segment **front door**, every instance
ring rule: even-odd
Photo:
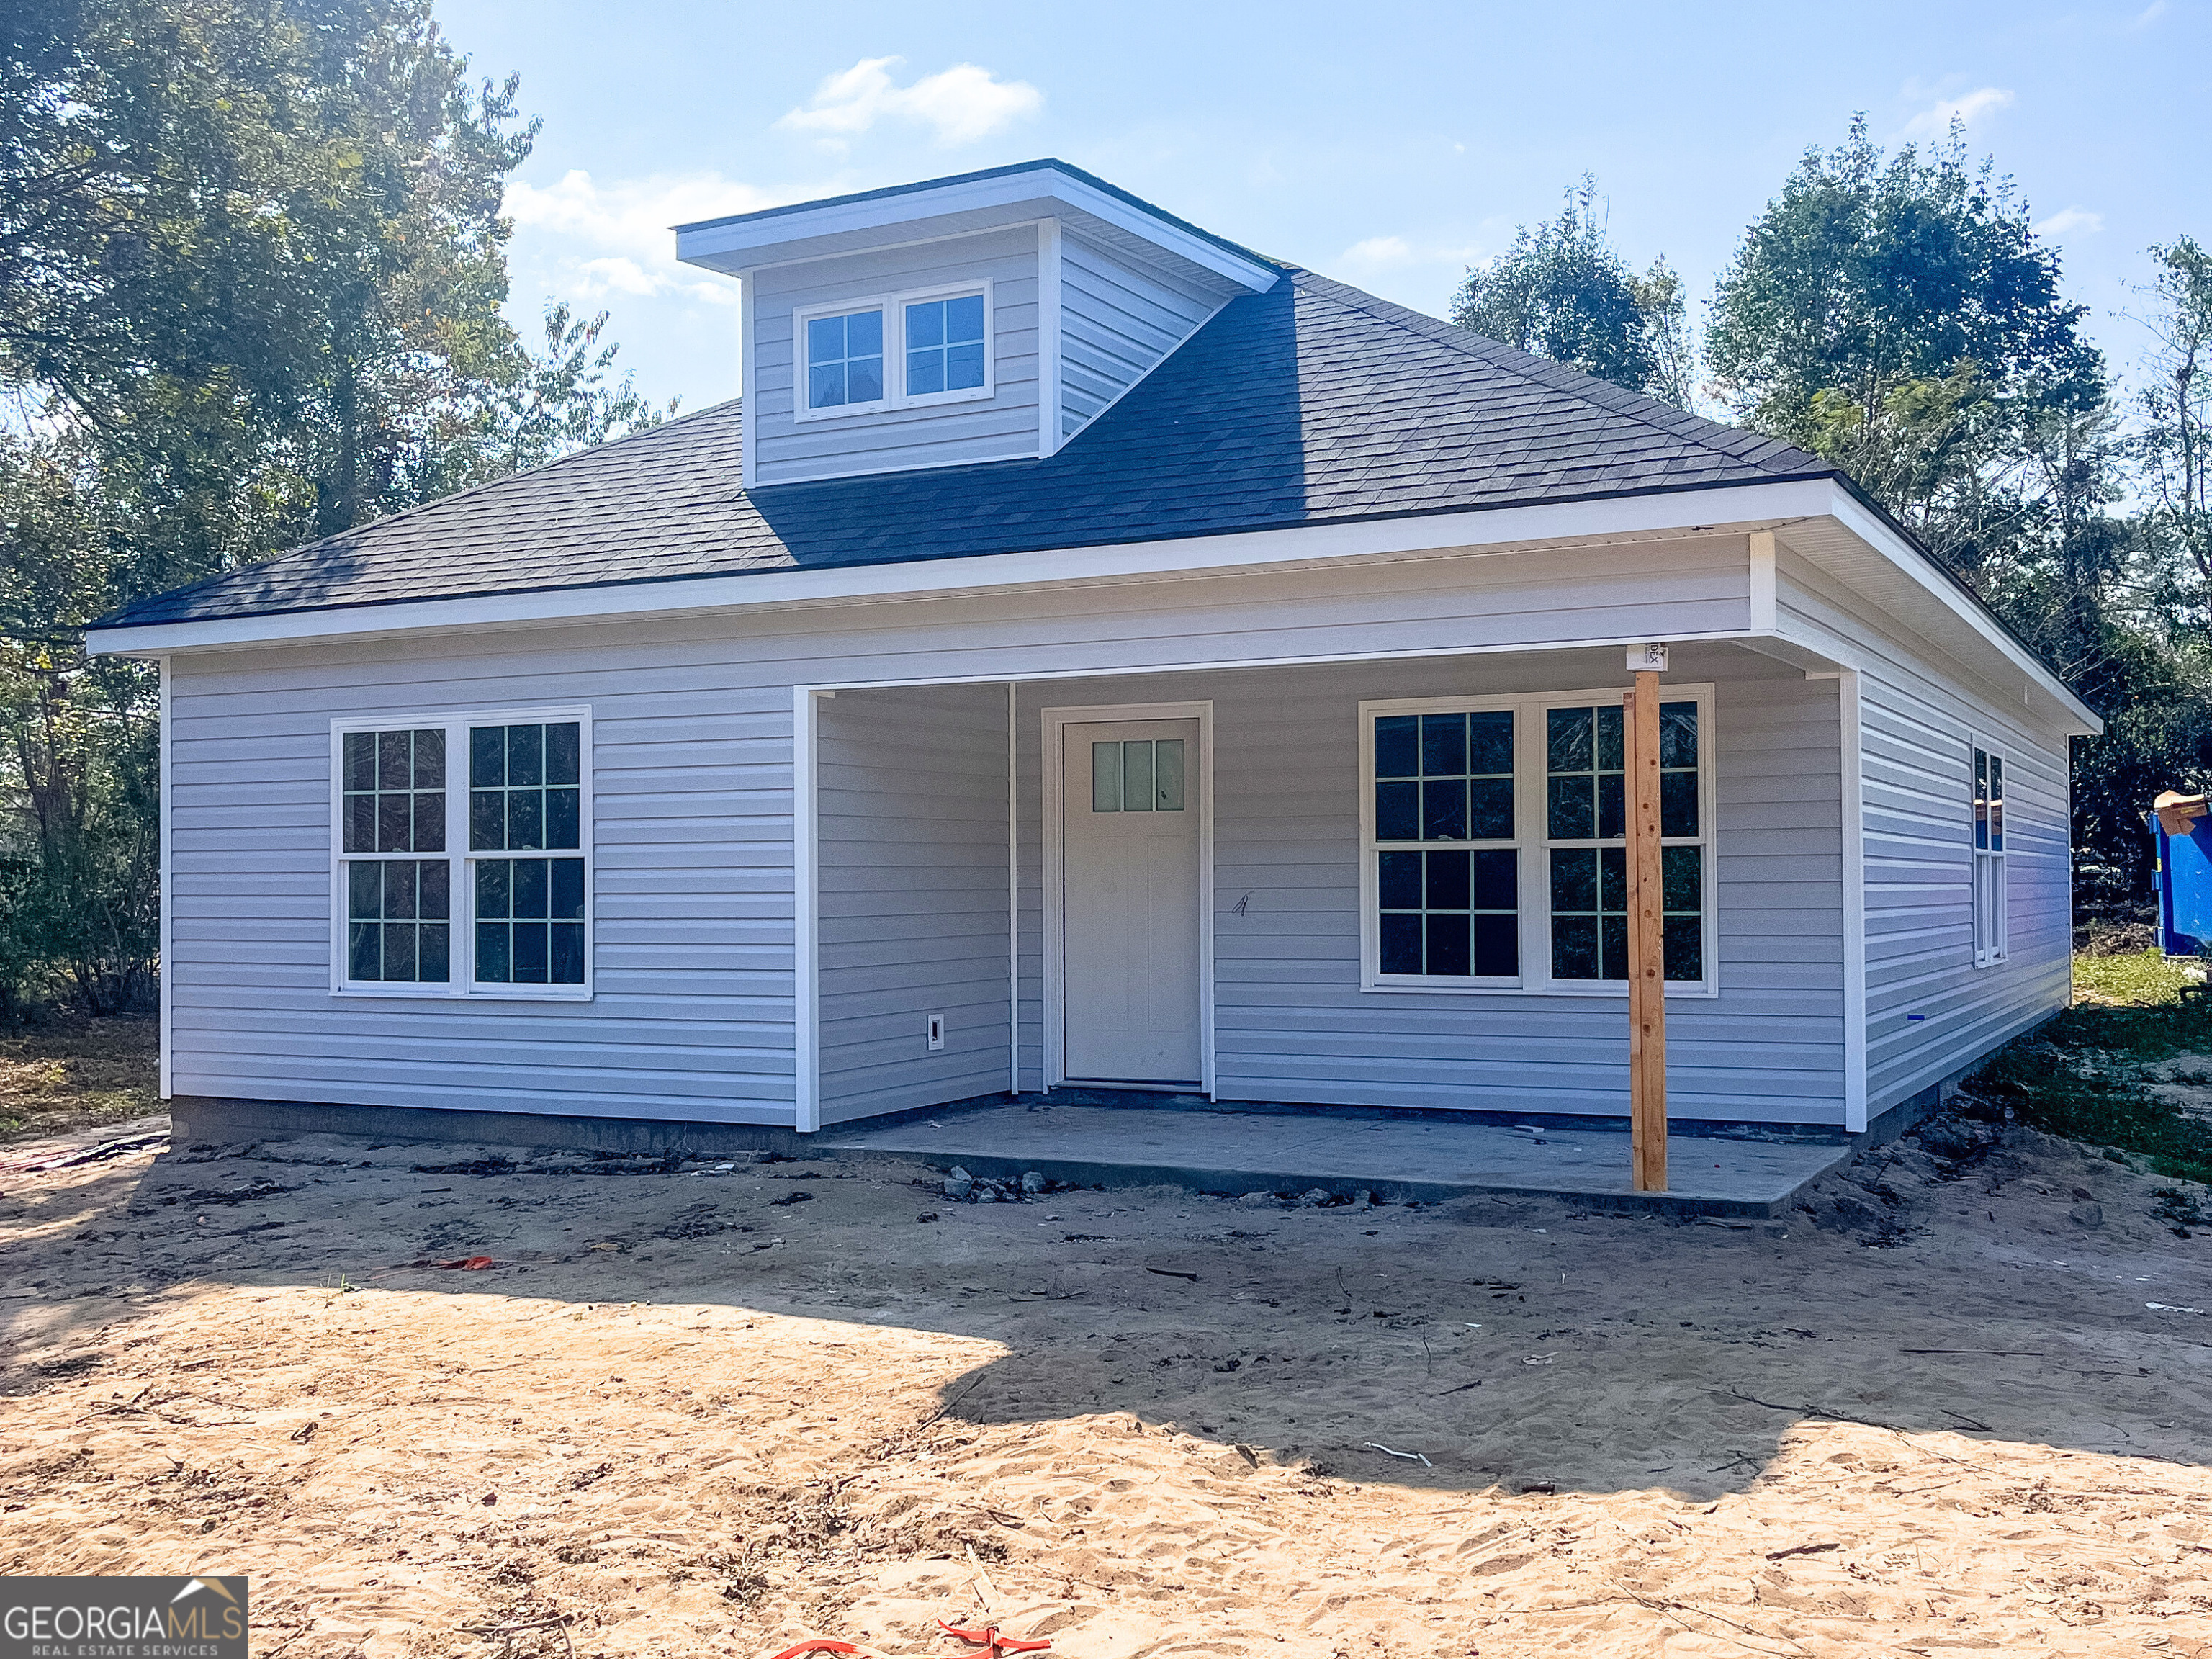
[[[1200,788],[1198,720],[1181,719],[1072,724],[1063,726],[1062,898],[1066,1077],[1073,1081],[1198,1085],[1201,1076],[1200,1003]]]

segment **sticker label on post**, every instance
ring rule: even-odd
[[[1668,671],[1668,646],[1662,642],[1650,642],[1629,647],[1626,653],[1626,667],[1632,672],[1664,672]]]

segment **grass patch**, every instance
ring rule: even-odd
[[[158,1114],[158,1021],[151,1016],[117,1016],[101,1019],[74,1018],[0,1036],[0,1142],[68,1132]]]
[[[2134,1154],[2160,1174],[2212,1184],[2212,1119],[2184,1110],[2149,1091],[2142,1068],[2181,1054],[2212,1054],[2212,1011],[2204,998],[2184,999],[2183,988],[2198,981],[2154,951],[2108,957],[2076,957],[2075,966],[2078,1001],[2036,1031],[2011,1043],[1990,1060],[1971,1080],[1972,1093],[1987,1106],[2008,1109],[2015,1120],[2054,1135]]]
[[[2136,1007],[2161,1007],[2179,1006],[2184,988],[2201,981],[2183,962],[2168,958],[2155,949],[2112,955],[2076,955],[2074,961],[2074,983],[2077,1001],[2098,1005]]]

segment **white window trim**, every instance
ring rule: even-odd
[[[2010,834],[2009,757],[2004,749],[1988,738],[1969,732],[1966,763],[1967,821],[1966,839],[1969,855],[1969,915],[1972,965],[1978,969],[2001,966],[2008,957],[2008,860]],[[1987,851],[1974,845],[1975,763],[1977,753],[1990,757],[2004,775],[2000,786],[2006,849]],[[1982,897],[1985,878],[1989,884],[1990,909],[1984,917]]]
[[[799,307],[792,312],[793,419],[801,422],[813,422],[956,404],[990,401],[995,395],[996,341],[994,282],[988,278]],[[907,305],[980,294],[984,303],[984,381],[982,386],[910,396],[905,392],[904,308]],[[810,370],[806,349],[806,323],[812,319],[848,314],[878,308],[884,315],[884,397],[867,404],[847,404],[815,410],[808,404]]]
[[[1626,981],[1556,980],[1552,977],[1543,717],[1546,708],[1620,702],[1628,686],[1597,690],[1360,702],[1358,710],[1358,785],[1360,800],[1360,918],[1361,990],[1376,994],[1539,995],[1627,998]],[[1510,843],[1499,840],[1419,843],[1424,850],[1516,848],[1521,973],[1516,978],[1384,975],[1379,971],[1377,842],[1375,833],[1373,726],[1376,716],[1502,710],[1515,713],[1515,837]],[[1717,759],[1712,684],[1662,684],[1663,700],[1698,703],[1699,732],[1698,837],[1667,837],[1664,845],[1701,845],[1704,981],[1667,982],[1668,997],[1717,997]]]
[[[331,723],[330,834],[331,994],[335,997],[472,1002],[582,1002],[594,999],[596,921],[592,711],[588,704],[477,709],[463,713],[390,713],[334,718]],[[468,732],[471,727],[570,722],[580,725],[579,848],[544,849],[543,856],[580,856],[584,862],[584,980],[581,985],[477,984],[474,981],[474,874],[479,859],[532,856],[528,849],[472,852],[469,841]],[[349,859],[435,860],[440,854],[349,854],[343,850],[343,738],[349,732],[433,729],[445,730],[447,745],[446,860],[452,870],[450,978],[445,984],[398,981],[352,981],[347,975],[348,890],[343,867]]]

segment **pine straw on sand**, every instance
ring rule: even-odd
[[[99,1019],[64,1015],[46,1024],[14,1030],[0,1030],[0,1144],[120,1121],[162,1109],[157,1097],[158,1021],[151,1016],[119,1016]]]
[[[0,1573],[247,1572],[262,1656],[763,1655],[817,1632],[900,1654],[954,1653],[932,1621],[994,1620],[1079,1659],[1167,1655],[1852,1656],[1978,1650],[2069,1655],[2212,1652],[2212,1240],[2179,1241],[2154,1218],[2151,1178],[2016,1127],[1901,1143],[1855,1169],[1784,1229],[1605,1217],[1540,1201],[1277,1210],[1170,1192],[1063,1192],[1031,1204],[947,1205],[913,1165],[765,1164],[710,1181],[637,1162],[319,1139],[168,1152],[5,1179]]]

